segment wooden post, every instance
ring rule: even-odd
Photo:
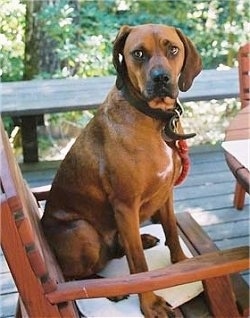
[[[36,116],[24,116],[26,117],[21,117],[21,132],[22,138],[23,158],[24,162],[28,163],[33,162],[38,162],[38,149],[37,128],[37,120]]]

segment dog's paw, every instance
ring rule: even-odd
[[[152,308],[150,308],[149,312],[145,313],[143,313],[145,318],[175,318],[176,316],[173,310],[165,303],[160,305],[159,304],[155,304]]]
[[[145,318],[172,318],[176,317],[176,316],[173,310],[171,309],[163,298],[154,294],[155,293],[146,293],[141,295],[141,310]]]
[[[107,297],[110,301],[117,302],[121,301],[122,300],[126,299],[130,296],[128,295],[123,295],[121,296]]]
[[[148,249],[153,247],[157,245],[157,244],[160,240],[156,237],[149,234],[142,234],[141,237],[142,242],[143,246],[143,249]]]

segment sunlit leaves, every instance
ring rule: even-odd
[[[21,79],[22,75],[23,66],[24,46],[24,34],[25,12],[25,6],[17,0],[1,0],[0,19],[0,23],[1,27],[0,32],[0,75],[4,81],[16,80]]]

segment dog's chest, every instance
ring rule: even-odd
[[[173,188],[174,184],[175,177],[176,171],[175,172],[176,166],[172,156],[173,154],[173,150],[167,146],[164,149],[161,160],[155,162],[151,157],[151,164],[155,168],[151,170],[151,174],[147,173],[147,182],[145,182],[144,187],[141,194],[141,202],[139,216],[140,214],[140,223],[146,220],[162,207],[168,198]]]
[[[159,163],[157,168],[155,172],[156,176],[160,181],[164,181],[172,174],[174,169],[173,158],[173,150],[164,143],[163,144],[161,152],[161,162]]]
[[[144,176],[144,189],[142,189],[142,198],[144,202],[150,202],[150,205],[155,205],[156,209],[159,204],[165,201],[169,191],[173,186],[174,181],[176,172],[176,165],[173,157],[174,155],[173,150],[167,144],[163,143],[164,144],[158,145],[157,149],[153,147],[152,151],[148,154],[145,165]],[[143,178],[140,179],[143,180]]]

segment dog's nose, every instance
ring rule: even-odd
[[[163,82],[167,83],[170,79],[169,75],[167,73],[164,69],[160,68],[155,68],[150,71],[150,73],[151,79],[156,83]]]

